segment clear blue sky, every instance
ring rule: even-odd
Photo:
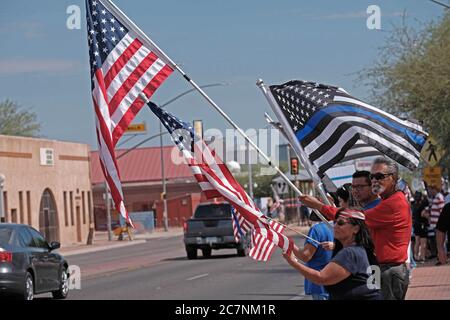
[[[243,128],[263,128],[266,124],[262,113],[270,109],[255,83],[259,77],[271,85],[294,79],[312,80],[341,86],[360,98],[367,97],[366,88],[355,86],[355,72],[372,63],[376,57],[376,48],[382,44],[392,24],[400,23],[405,10],[412,25],[438,19],[445,9],[427,0],[340,0],[277,0],[167,0],[163,1],[115,0],[118,6],[200,85],[218,82],[229,82],[230,86],[207,89],[210,96]],[[2,39],[0,54],[0,100],[8,98],[35,111],[42,125],[42,135],[47,138],[88,143],[96,150],[93,107],[90,95],[90,79],[84,1],[76,0],[16,0],[0,2],[0,35]],[[174,114],[187,121],[203,118],[206,128],[226,129],[230,126],[195,92],[168,107]],[[179,74],[173,73],[153,97],[153,102],[162,103],[190,87]],[[81,30],[67,30],[66,25],[66,8],[74,3],[82,8]],[[367,7],[374,4],[380,6],[382,15],[382,31],[370,30],[366,27]],[[143,109],[134,122],[145,120],[150,127],[149,135],[157,132],[157,120],[147,109]]]

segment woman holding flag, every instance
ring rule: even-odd
[[[301,273],[305,278],[318,285],[323,285],[330,295],[330,300],[381,300],[382,296],[379,289],[372,282],[369,274],[372,266],[378,265],[374,253],[374,246],[368,230],[364,222],[365,217],[362,212],[350,209],[341,208],[337,213],[335,217],[334,234],[335,239],[339,241],[342,247],[334,256],[328,264],[320,271],[315,270],[306,266],[298,261],[293,253],[283,255],[289,264]]]

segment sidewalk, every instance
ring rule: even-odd
[[[145,243],[147,241],[151,239],[169,238],[183,235],[183,230],[181,227],[177,228],[170,228],[167,232],[159,228],[150,233],[134,234],[134,241],[129,241],[127,235],[122,241],[118,241],[116,236],[113,235],[112,241],[108,241],[108,232],[104,231],[96,231],[94,235],[94,240],[92,245],[81,244],[81,243],[63,246],[57,251],[65,256],[68,256],[88,253],[129,246]]]
[[[412,280],[407,291],[406,300],[450,300],[450,265],[448,264],[443,266],[426,266],[413,269],[412,276]]]

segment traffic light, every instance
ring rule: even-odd
[[[291,157],[290,162],[291,175],[298,175],[299,171],[299,163],[298,158],[292,158]]]

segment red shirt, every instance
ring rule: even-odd
[[[410,242],[412,229],[412,218],[409,204],[402,192],[398,191],[386,199],[383,199],[376,207],[364,211],[365,217],[365,222],[371,234],[374,243],[377,259],[380,264],[392,263],[399,264],[406,262],[408,255],[408,247]],[[323,205],[321,212],[329,219],[334,219],[335,215],[339,208]]]

